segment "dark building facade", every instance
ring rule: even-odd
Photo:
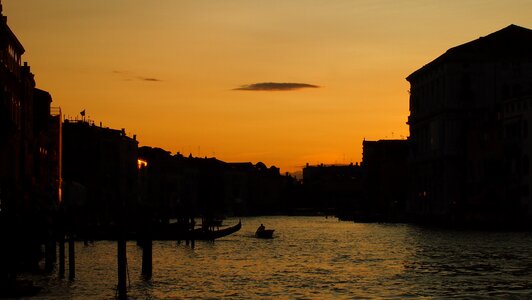
[[[532,91],[526,95],[521,95],[505,99],[503,103],[503,111],[502,115],[503,129],[503,133],[504,173],[506,174],[505,195],[512,205],[520,209],[527,219],[532,219],[532,197],[531,193],[532,183],[532,176],[530,173],[530,159],[532,156],[532,144],[529,131],[532,120]]]
[[[175,172],[177,166],[174,158],[171,153],[160,148],[155,148],[144,146],[138,149],[139,162],[138,166],[139,170],[139,185],[140,205],[145,213],[145,217],[152,219],[168,221],[169,219],[179,217],[178,212],[180,210],[185,217],[190,213],[183,211],[184,204],[184,200],[179,197],[182,186],[177,183],[181,181],[181,174]]]
[[[340,165],[324,165],[322,164],[313,166],[307,164],[303,171],[303,187],[305,203],[300,203],[300,208],[311,212],[331,213],[341,218],[351,218],[353,213],[359,212],[363,209],[362,168],[358,164]]]
[[[145,211],[151,211],[153,218],[165,222],[173,218],[191,218],[195,217],[216,218],[222,216],[237,215],[275,214],[284,212],[291,206],[288,200],[291,190],[292,177],[280,175],[278,167],[267,167],[262,163],[227,163],[214,158],[185,157],[179,153],[173,155],[169,152],[159,148],[141,147],[139,151],[139,158],[142,162],[139,172],[141,201]]]
[[[410,94],[410,114],[408,121],[410,129],[411,155],[410,164],[411,178],[407,208],[411,216],[416,219],[439,220],[443,222],[477,224],[502,224],[530,218],[530,187],[528,178],[529,160],[526,155],[528,140],[529,113],[525,113],[522,100],[518,100],[532,92],[532,30],[513,25],[465,44],[452,48],[436,59],[407,77],[411,85]],[[516,107],[521,104],[520,113],[506,111],[505,107]],[[511,174],[519,174],[518,178]]]
[[[224,179],[225,163],[214,158],[205,158],[185,157],[179,153],[174,155],[163,149],[144,146],[139,149],[139,159],[142,163],[139,173],[140,200],[144,211],[150,212],[152,219],[162,222],[167,222],[171,219],[183,219],[209,215],[220,215],[224,213]]]
[[[27,65],[21,66],[21,57],[25,51],[22,45],[7,24],[7,18],[2,15],[0,21],[0,81],[2,85],[0,91],[0,190],[3,209],[15,209],[15,206],[23,206],[29,195],[24,191],[29,191],[28,185],[31,181],[31,163],[30,146],[33,136],[33,115],[32,96],[35,83]]]
[[[131,137],[127,136],[124,129],[120,130],[101,127],[89,122],[65,120],[62,129],[63,160],[62,165],[63,187],[63,204],[70,227],[80,232],[88,227],[96,227],[114,225],[123,220],[137,204],[138,200],[138,143],[135,136]]]
[[[0,244],[0,292],[12,285],[17,272],[22,269],[37,268],[41,246],[52,239],[52,218],[59,203],[60,165],[60,138],[58,134],[61,127],[60,109],[56,109],[52,112],[50,107],[52,99],[49,93],[35,88],[35,80],[27,63],[22,64],[21,59],[25,49],[7,24],[7,18],[1,14],[2,7],[0,2]]]
[[[291,177],[281,175],[278,168],[272,166],[268,168],[264,163],[260,162],[256,164],[248,163],[227,163],[224,174],[224,186],[225,202],[234,214],[245,215],[277,214],[285,212],[289,209],[290,205],[288,197],[288,185]]]
[[[51,107],[52,97],[48,92],[38,89],[34,89],[33,98],[33,167],[33,178],[32,182],[35,189],[34,199],[38,201],[38,205],[43,209],[48,210],[56,210],[60,202],[61,171],[60,167],[61,163],[61,136],[62,120],[61,109],[57,107]]]
[[[360,208],[359,214],[362,219],[381,221],[404,221],[405,207],[407,195],[409,174],[408,169],[409,144],[408,140],[389,140],[369,141],[363,140],[363,157],[361,165],[363,174],[364,199]]]

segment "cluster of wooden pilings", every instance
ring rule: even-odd
[[[60,229],[42,240],[44,245],[44,271],[51,272],[56,268],[59,278],[65,278],[67,275],[69,280],[76,279],[76,241],[84,240],[84,234],[79,235],[70,231]],[[116,241],[117,249],[116,255],[117,259],[117,299],[127,299],[127,284],[128,280],[127,259],[127,252],[126,245],[129,238],[130,241],[133,237],[127,234],[127,230],[124,227],[117,230],[118,234],[112,234],[110,238]],[[153,232],[155,229],[149,225],[145,226],[140,234],[134,236],[137,241],[137,245],[141,247],[142,251],[142,258],[141,275],[146,280],[151,280],[153,273],[153,241],[156,236]],[[30,295],[28,291],[24,290],[16,280],[17,269],[14,260],[11,266],[13,271],[7,275],[11,274],[14,279],[10,281],[4,280],[0,286],[0,298],[10,295],[19,296]],[[193,231],[193,227],[190,227],[191,235],[183,235],[184,240],[175,240],[178,245],[183,241],[189,246],[195,248],[195,241]],[[12,257],[16,257],[15,250],[13,247],[5,247],[2,249],[13,249],[8,253],[4,251],[6,258],[9,253]],[[37,293],[40,288],[36,287],[31,291],[36,290],[33,294]],[[85,239],[85,244],[88,245],[89,241]],[[193,221],[189,225],[194,226]]]
[[[58,241],[59,247],[59,254],[58,271],[60,278],[65,278],[66,261],[68,258],[68,277],[71,281],[75,279],[76,266],[75,249],[75,239],[74,235],[61,235]],[[127,269],[127,253],[126,248],[127,240],[125,234],[123,234],[117,238],[117,273],[118,277],[117,294],[117,299],[128,299],[127,294],[127,278],[128,274]],[[153,241],[150,234],[145,234],[136,242],[142,249],[142,259],[141,274],[145,280],[150,280],[153,273]],[[46,255],[45,267],[52,269],[55,262],[55,255],[50,255]],[[194,248],[195,244],[195,240],[191,239],[185,241],[187,246]],[[68,244],[68,257],[66,256],[65,245]]]
[[[68,236],[66,240],[64,235],[61,235],[58,242],[59,246],[59,255],[58,272],[60,278],[65,278],[65,262],[66,260],[65,245],[68,241],[68,264],[69,268],[68,273],[69,280],[75,280],[75,267],[76,263],[75,252],[75,240],[73,235]],[[118,238],[117,243],[117,272],[118,276],[117,299],[127,299],[127,265],[126,242],[126,238]],[[146,242],[143,251],[142,275],[149,279],[152,273],[151,240],[148,246]],[[54,263],[46,259],[45,264],[46,268],[47,268]]]

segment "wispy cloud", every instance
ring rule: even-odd
[[[160,78],[150,77],[140,76],[132,72],[128,71],[117,70],[113,70],[112,73],[121,76],[124,80],[129,81],[136,80],[152,82],[161,82],[164,80],[158,79]]]
[[[156,78],[144,77],[139,76],[137,77],[139,80],[148,81],[157,82],[161,82],[162,80]]]
[[[255,83],[247,85],[243,85],[239,87],[233,89],[233,90],[254,91],[288,91],[301,89],[306,88],[319,88],[319,86],[311,84],[303,83],[289,83],[267,82],[261,83]]]

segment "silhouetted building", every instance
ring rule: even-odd
[[[523,102],[518,98],[532,92],[532,31],[512,24],[506,28],[473,41],[450,49],[444,54],[407,77],[411,85],[410,94],[410,115],[408,120],[412,148],[410,169],[412,174],[407,210],[416,219],[437,220],[444,222],[502,224],[525,220],[524,211],[530,219],[530,203],[529,184],[523,171],[530,168],[522,164],[530,161],[525,156],[529,138],[523,132],[528,132],[529,114],[523,111]],[[517,107],[518,103],[522,106],[518,117],[504,112],[504,106]],[[520,130],[520,138],[509,138],[508,133]],[[521,179],[511,178],[511,172],[520,172]],[[519,185],[520,192],[512,191]]]
[[[290,188],[290,180],[285,176],[279,175],[279,169],[273,166],[269,168],[262,163],[227,163],[214,158],[207,158],[185,157],[178,153],[173,155],[163,149],[147,147],[140,147],[139,152],[139,159],[145,162],[140,169],[140,180],[141,202],[146,211],[151,211],[154,219],[164,223],[174,218],[183,219],[194,217],[216,218],[228,215],[249,215],[279,213],[284,212],[289,203],[287,199]]]
[[[358,212],[355,216],[355,220],[359,219],[363,220],[378,221],[398,221],[404,219],[405,207],[407,194],[408,178],[408,169],[407,162],[409,154],[409,145],[408,140],[389,140],[369,141],[363,140],[363,157],[361,165],[363,174],[364,198]]]
[[[227,163],[224,175],[225,189],[225,200],[227,207],[231,209],[233,214],[246,215],[273,214],[284,212],[289,201],[285,198],[286,184],[286,178],[280,175],[279,169],[273,166],[268,168],[264,163],[260,162],[254,165],[251,163]]]
[[[190,218],[195,216],[220,215],[224,213],[224,179],[225,163],[214,158],[205,158],[185,157],[179,153],[172,155],[168,151],[158,148],[144,147],[139,148],[139,158],[146,162],[146,166],[140,169],[141,204],[152,212],[155,220],[166,222],[174,218]]]
[[[135,136],[131,137],[127,136],[124,129],[119,130],[95,126],[93,122],[65,120],[62,128],[63,148],[63,202],[71,229],[80,231],[90,226],[105,226],[115,224],[120,221],[132,207],[136,207],[138,200],[138,160],[137,151],[138,143]]]
[[[60,108],[50,106],[52,101],[51,95],[47,92],[39,89],[35,89],[33,97],[34,106],[33,115],[33,135],[34,139],[33,146],[34,151],[33,164],[33,182],[35,191],[34,197],[40,210],[55,210],[60,201],[59,197],[61,176],[60,172],[61,156],[61,133],[62,124]]]
[[[522,213],[526,214],[525,218],[532,219],[532,196],[530,190],[532,186],[532,174],[530,174],[530,159],[532,156],[532,144],[529,130],[532,119],[532,92],[529,91],[529,94],[525,96],[520,95],[506,99],[503,103],[503,133],[504,171],[506,182],[504,190],[507,202]]]
[[[59,200],[60,163],[58,130],[60,130],[60,117],[51,116],[50,105],[52,98],[47,92],[35,88],[35,80],[27,63],[21,64],[21,57],[25,51],[22,45],[7,24],[7,18],[1,14],[2,6],[0,2],[0,245],[0,296],[6,288],[12,287],[17,271],[26,268],[38,268],[41,245],[51,239],[52,217]]]
[[[211,219],[224,213],[225,206],[224,203],[224,177],[225,163],[215,158],[197,158],[190,155],[187,159],[179,154],[178,166],[178,170],[181,180],[177,182],[181,186],[181,191],[180,195],[182,200],[186,203],[186,208],[192,208],[194,213],[205,218]]]
[[[354,212],[360,210],[362,203],[362,169],[358,164],[340,165],[324,165],[322,164],[314,166],[307,164],[303,170],[304,206],[300,207],[301,211],[328,213],[333,213],[341,218],[350,218]]]
[[[154,219],[167,221],[178,216],[177,212],[185,210],[183,204],[185,200],[180,197],[182,186],[178,184],[181,180],[181,175],[177,170],[177,161],[169,152],[159,148],[154,148],[143,146],[138,149],[139,162],[139,185],[140,203],[144,216]]]
[[[0,192],[3,210],[15,209],[17,207],[22,208],[29,200],[29,195],[31,179],[31,170],[32,160],[30,147],[33,139],[33,91],[35,83],[27,65],[21,66],[21,57],[25,50],[7,24],[7,17],[0,16],[0,81],[1,85],[0,94]]]

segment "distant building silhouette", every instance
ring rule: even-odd
[[[180,190],[182,190],[182,186],[178,184],[180,174],[174,171],[176,162],[170,152],[162,149],[143,146],[138,149],[138,153],[139,161],[143,161],[139,166],[139,194],[140,206],[144,214],[143,218],[162,220],[167,222],[172,218],[176,218],[179,216],[178,211],[187,217],[189,213],[184,211],[181,203],[183,202],[178,196]]]
[[[233,213],[243,215],[256,215],[284,213],[290,207],[290,199],[287,198],[287,185],[292,178],[291,177],[281,176],[279,168],[272,166],[268,168],[265,164],[261,162],[255,164],[249,163],[227,163],[224,174],[224,180],[225,202],[227,206]]]
[[[332,213],[341,218],[351,218],[353,213],[362,211],[364,205],[362,183],[363,185],[362,177],[363,179],[362,168],[358,164],[340,165],[311,165],[307,164],[303,169],[303,180],[304,202],[299,204],[299,213],[311,213],[315,212],[328,213]]]
[[[407,77],[411,85],[410,94],[410,114],[408,121],[410,128],[411,153],[410,170],[412,174],[407,209],[411,216],[419,220],[438,220],[446,223],[499,225],[530,220],[532,215],[530,164],[530,150],[529,133],[532,86],[532,30],[513,25],[465,44],[450,49],[442,55]]]
[[[185,157],[179,153],[174,155],[163,149],[144,146],[139,149],[139,159],[146,162],[145,166],[140,168],[140,195],[141,203],[144,212],[150,212],[154,220],[165,223],[174,218],[184,219],[202,215],[221,215],[224,211],[224,174],[225,163],[214,158],[205,158]]]
[[[127,212],[126,210],[136,206],[138,195],[138,143],[135,137],[127,136],[124,129],[119,130],[96,126],[93,122],[65,120],[63,126],[63,207],[66,211],[68,227],[76,232],[81,232],[89,226],[105,226],[117,224]]]
[[[290,190],[291,177],[281,176],[278,168],[273,166],[268,168],[264,163],[227,163],[214,158],[208,158],[186,157],[180,154],[171,155],[168,151],[158,148],[145,147],[139,148],[139,158],[147,164],[140,169],[140,181],[141,203],[145,207],[144,211],[151,211],[154,218],[162,222],[166,222],[173,218],[202,217],[212,218],[228,215],[248,215],[278,213],[283,212],[290,206],[287,200],[287,194]]]

